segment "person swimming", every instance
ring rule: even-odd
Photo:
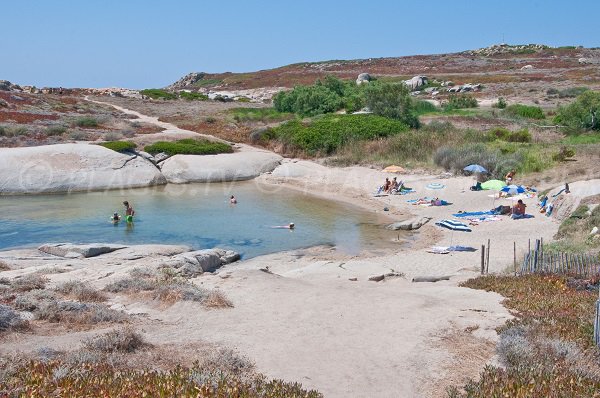
[[[295,224],[293,223],[289,223],[288,225],[282,226],[273,226],[270,228],[277,229],[289,229],[291,230],[295,228]]]
[[[117,223],[119,222],[121,218],[119,214],[117,213],[119,212],[115,212],[111,218],[111,221],[116,224]]]
[[[230,199],[230,203],[233,204],[237,204],[237,200],[234,195],[231,195]]]

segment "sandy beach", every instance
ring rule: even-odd
[[[324,393],[326,397],[426,397],[443,396],[446,387],[476,376],[484,365],[494,361],[496,329],[511,317],[498,294],[458,287],[460,282],[479,274],[480,252],[454,252],[442,255],[425,252],[428,247],[455,244],[476,247],[491,241],[490,272],[502,272],[513,268],[513,241],[520,259],[530,239],[551,238],[559,225],[554,220],[536,212],[535,198],[525,200],[534,218],[515,221],[504,215],[501,220],[472,226],[473,232],[453,232],[436,226],[435,222],[459,211],[489,210],[493,204],[512,204],[509,199],[493,199],[488,191],[472,192],[468,188],[473,182],[473,178],[410,174],[396,176],[417,191],[413,194],[372,197],[376,188],[389,174],[363,167],[328,168],[309,161],[285,160],[280,167],[256,179],[257,184],[268,184],[274,189],[297,189],[333,200],[344,201],[381,214],[384,219],[399,221],[414,217],[426,216],[433,218],[418,231],[410,245],[390,245],[380,251],[349,255],[327,246],[271,254],[224,266],[213,274],[204,274],[192,280],[198,285],[219,290],[232,300],[234,308],[219,311],[198,309],[194,304],[180,302],[168,307],[129,298],[120,298],[111,305],[133,314],[146,314],[136,320],[150,342],[157,345],[168,344],[181,347],[193,343],[206,343],[229,347],[255,361],[258,370],[271,377],[294,380]],[[48,275],[53,284],[73,279],[90,282],[99,289],[136,267],[152,267],[159,263],[163,252],[141,248],[142,256],[111,253],[92,258],[70,260],[69,272]],[[20,335],[3,345],[3,351],[34,350],[43,346],[68,349],[89,332],[75,333],[57,330],[49,336]],[[12,277],[52,266],[67,267],[52,256],[39,256],[34,250],[0,252],[0,258],[15,264],[17,269],[2,273]],[[451,202],[451,206],[431,207],[410,204],[407,200],[433,195]],[[413,283],[412,278],[420,276],[448,276],[449,280],[432,283]],[[431,190],[426,186],[433,182],[444,185],[442,189]],[[369,277],[388,274],[381,282],[370,281]],[[303,228],[300,219],[296,228]]]

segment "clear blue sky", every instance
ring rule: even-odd
[[[504,41],[508,43],[541,43],[555,46],[566,45],[600,46],[599,20],[600,0],[506,0],[498,1],[476,0],[401,0],[341,1],[314,0],[278,1],[227,0],[216,1],[170,0],[5,0],[0,3],[0,78],[21,84],[33,84],[38,86],[99,87],[117,86],[135,88],[163,87],[192,71],[222,72],[227,71],[239,72],[266,69],[302,61],[383,57],[450,52],[479,48]]]

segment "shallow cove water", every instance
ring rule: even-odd
[[[385,230],[381,225],[386,222],[381,213],[371,212],[352,206],[318,198],[282,188],[250,181],[222,184],[204,184],[170,185],[150,188],[99,192],[30,196],[0,196],[0,249],[34,246],[50,242],[67,242],[82,243],[101,242],[131,244],[186,244],[196,249],[220,247],[238,251],[245,258],[276,252],[326,244],[334,245],[344,253],[357,254],[361,251],[399,245],[391,242],[399,234]],[[109,220],[114,211],[124,216],[123,200],[128,200],[136,211],[133,224],[122,221],[114,226]],[[271,228],[286,225],[293,221],[297,227],[293,230]],[[233,194],[238,199],[237,205],[230,204],[229,197]]]

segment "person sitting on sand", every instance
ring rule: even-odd
[[[293,223],[289,223],[288,225],[282,226],[273,226],[270,228],[277,229],[289,229],[291,230],[295,228],[295,224]]]
[[[514,169],[512,170],[506,174],[505,179],[506,184],[508,185],[512,184],[512,182],[516,174],[516,172]]]
[[[387,193],[389,192],[391,186],[391,182],[387,176],[385,182],[383,186],[383,191]]]
[[[231,195],[230,199],[230,203],[233,204],[237,204],[237,200],[234,195]]]
[[[396,177],[395,176],[392,180],[389,188],[390,192],[393,192],[398,190],[399,189],[399,185]]]
[[[133,216],[135,215],[135,211],[128,201],[124,201],[123,204],[125,207],[126,208],[125,213],[125,218],[127,222],[132,222],[133,220]]]
[[[526,206],[521,199],[519,199],[516,205],[513,206],[512,213],[512,217],[513,219],[517,219],[524,218]]]

